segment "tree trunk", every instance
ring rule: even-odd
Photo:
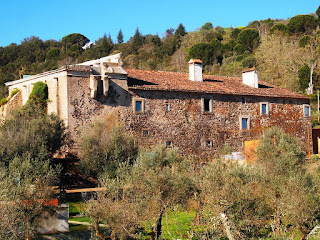
[[[224,213],[222,213],[220,214],[222,222],[224,226],[227,236],[229,240],[235,240],[235,239],[232,234],[230,225],[228,221],[228,219]]]
[[[95,230],[96,234],[96,236],[102,240],[103,240],[107,239],[100,233],[99,228],[98,222],[95,220],[94,219],[92,224]]]
[[[162,219],[165,209],[164,207],[160,212],[159,216],[156,222],[153,227],[153,230],[152,239],[160,239],[161,235],[162,227],[162,222],[161,224]]]

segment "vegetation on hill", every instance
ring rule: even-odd
[[[124,59],[125,66],[131,68],[149,69],[175,71],[187,71],[187,63],[190,58],[199,58],[205,63],[204,72],[217,75],[240,76],[242,70],[249,67],[256,66],[260,73],[260,79],[296,91],[303,91],[305,86],[299,79],[298,71],[307,64],[313,72],[313,80],[317,89],[319,85],[319,65],[315,63],[319,55],[319,16],[315,14],[311,15],[298,15],[286,20],[279,20],[269,19],[250,22],[247,27],[231,28],[224,28],[216,26],[209,22],[192,32],[186,32],[185,27],[181,24],[175,28],[167,29],[163,37],[156,35],[147,34],[143,35],[138,28],[128,42],[123,42],[124,37],[120,28],[116,41],[113,41],[110,36],[105,34],[87,49],[82,48],[90,39],[79,33],[74,33],[63,37],[61,41],[51,40],[44,41],[34,36],[26,38],[18,45],[13,43],[5,47],[0,47],[0,98],[6,95],[6,91],[2,83],[21,78],[25,75],[30,75],[57,68],[63,65],[76,63],[92,59],[96,59],[117,52],[122,52]]]

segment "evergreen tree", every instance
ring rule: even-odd
[[[175,35],[178,36],[183,36],[187,33],[186,32],[185,28],[182,23],[180,23],[176,31],[175,30]]]
[[[123,43],[124,39],[123,41],[123,34],[121,29],[120,28],[117,38],[118,43]]]

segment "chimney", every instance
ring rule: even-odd
[[[242,75],[242,83],[249,86],[254,88],[258,88],[258,77],[257,70],[254,68],[249,68],[251,69],[247,69],[243,70]]]
[[[190,59],[189,63],[188,61],[189,67],[189,80],[194,81],[201,82],[203,81],[202,76],[202,61],[198,59]]]

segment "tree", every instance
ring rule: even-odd
[[[178,26],[178,27],[175,32],[175,34],[177,37],[181,37],[185,35],[186,33],[185,27],[184,27],[182,23],[181,22]]]
[[[238,43],[242,44],[245,48],[251,52],[258,46],[260,39],[258,31],[253,29],[243,29],[239,34],[237,40]]]
[[[214,28],[213,27],[213,26],[211,22],[206,22],[201,28],[201,30],[205,30],[208,31]]]
[[[272,210],[272,227],[275,238],[282,237],[290,227],[293,231],[298,230],[303,234],[302,239],[309,233],[315,224],[318,208],[317,202],[315,201],[316,191],[313,187],[313,180],[310,175],[306,174],[304,169],[306,164],[305,159],[305,153],[296,139],[287,134],[283,130],[276,128],[272,128],[261,137],[261,142],[257,149],[257,164],[262,170],[267,197],[267,203]]]
[[[75,44],[77,44],[82,47],[83,46],[88,42],[89,42],[89,39],[83,35],[79,33],[73,33],[68,35],[64,37],[63,37],[61,42],[66,46],[69,47]]]
[[[144,42],[144,38],[139,31],[139,28],[137,28],[134,35],[131,39],[132,48],[135,53],[137,53],[138,50],[143,43]]]
[[[160,239],[162,230],[161,221],[165,212],[178,204],[182,205],[186,204],[188,199],[195,193],[196,187],[191,177],[190,171],[191,167],[190,162],[185,160],[178,155],[176,150],[168,150],[164,148],[159,148],[152,152],[145,152],[141,153],[132,167],[127,163],[121,165],[117,172],[117,178],[111,181],[107,179],[104,180],[108,187],[106,193],[99,195],[98,200],[90,199],[89,206],[89,216],[93,217],[95,222],[104,221],[111,229],[113,237],[120,233],[122,240],[126,235],[133,236],[133,232],[137,234],[137,228],[142,221],[154,222],[153,228],[152,239]],[[102,239],[106,238],[100,232],[96,223],[96,234]]]
[[[316,11],[316,15],[318,16],[319,19],[320,17],[320,5]]]
[[[316,29],[318,25],[318,21],[317,20],[314,16],[310,15],[297,15],[289,20],[287,27],[289,34],[297,34],[310,33]]]
[[[124,39],[123,38],[123,34],[121,29],[120,28],[118,35],[117,34],[117,39],[118,43],[123,43]]]
[[[46,94],[42,84],[36,83],[31,97],[23,108],[11,114],[11,117],[2,124],[0,128],[0,186],[1,190],[0,201],[0,213],[2,217],[0,224],[0,237],[3,239],[31,239],[36,233],[38,224],[37,220],[45,210],[54,211],[54,209],[48,207],[44,202],[52,196],[52,189],[50,186],[60,170],[57,166],[55,170],[51,165],[51,160],[53,153],[65,143],[65,138],[63,122],[53,115],[48,116],[41,103]]]
[[[58,59],[60,55],[60,51],[59,48],[54,47],[54,48],[51,49],[47,52],[46,57],[46,61],[55,60],[57,60]]]
[[[309,86],[310,76],[310,67],[306,64],[305,64],[299,68],[298,72],[299,82],[299,86],[300,90],[304,92],[308,87]]]
[[[202,43],[196,44],[191,47],[189,51],[189,58],[197,58],[202,60],[204,66],[213,64],[215,62],[222,63],[223,46],[220,41],[216,40],[215,40],[210,43]]]
[[[230,35],[230,38],[234,39],[232,40],[237,40],[238,36],[241,31],[239,28],[234,28],[236,29],[233,29]]]
[[[123,126],[122,126],[114,115],[109,115],[103,119],[98,119],[90,125],[85,128],[80,139],[80,165],[84,172],[90,175],[100,177],[107,174],[110,178],[115,177],[116,170],[122,162],[128,161],[132,163],[135,159],[137,155],[138,149],[136,142],[131,136],[126,133]]]

